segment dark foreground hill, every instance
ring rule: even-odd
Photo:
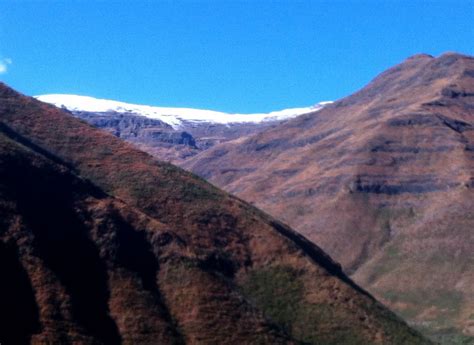
[[[418,326],[442,336],[452,332],[462,334],[456,337],[474,342],[474,58],[449,52],[437,58],[426,55],[417,55],[382,73],[363,89],[326,107],[319,112],[302,116],[260,134],[216,146],[184,163],[185,167],[287,222],[338,260],[357,282]]]
[[[54,107],[21,95],[0,83],[0,277],[0,343],[7,344],[37,343],[116,344],[421,344],[428,343],[392,313],[352,282],[322,250],[284,225],[256,209],[180,169],[160,162],[109,134],[104,133]]]

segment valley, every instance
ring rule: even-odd
[[[0,274],[10,277],[0,287],[0,340],[15,344],[73,343],[90,344],[337,344],[431,344],[427,340],[350,279],[323,250],[278,220],[192,174],[168,163],[160,161],[109,133],[95,128],[65,111],[20,94],[4,84],[0,84],[0,253]]]
[[[54,101],[56,105],[63,106],[77,116],[130,142],[160,159],[176,163],[284,221],[329,253],[353,279],[423,332],[442,342],[473,341],[474,279],[474,206],[473,201],[474,171],[474,58],[454,53],[446,53],[436,58],[425,54],[416,55],[382,73],[360,91],[333,103],[326,102],[315,108],[305,110],[283,119],[246,123],[181,122],[178,126],[137,114],[111,113],[83,111],[80,106]]]

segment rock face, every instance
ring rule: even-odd
[[[79,111],[74,111],[70,113],[79,118],[84,120],[95,127],[103,129],[122,139],[132,143],[141,149],[166,161],[180,161],[201,151],[196,144],[195,138],[188,132],[180,129],[176,130],[168,124],[157,119],[152,119],[132,113],[104,112],[100,113]]]
[[[197,146],[200,150],[198,153],[206,150],[218,144],[253,134],[256,134],[266,129],[274,127],[286,121],[284,120],[276,120],[274,121],[270,121],[258,123],[234,123],[226,125],[227,124],[207,123],[199,123],[185,122],[181,127],[193,135],[196,139]]]
[[[100,131],[56,108],[21,95],[0,83],[0,274],[5,278],[0,285],[0,339],[7,344],[35,343],[132,344],[427,344],[425,340],[348,278],[337,265],[318,247],[286,226],[242,201],[223,192],[195,176],[169,164],[160,162],[110,134]]]
[[[70,111],[72,115],[81,119],[98,128],[105,130],[118,137],[133,144],[140,149],[164,161],[175,163],[181,163],[186,159],[210,148],[214,145],[261,132],[284,122],[283,120],[279,120],[256,123],[241,123],[223,124],[207,122],[200,122],[182,121],[179,127],[175,128],[161,120],[148,118],[134,113],[104,112]]]
[[[131,143],[142,150],[162,160],[178,164],[183,162],[184,160],[210,148],[214,145],[257,133],[285,122],[285,120],[280,120],[252,123],[236,123],[226,124],[207,122],[182,121],[177,129],[159,119],[153,119],[133,113],[76,111],[72,110],[71,114],[98,128],[103,129],[118,137]]]
[[[186,161],[182,166],[286,221],[337,259],[356,281],[414,323],[444,341],[455,328],[461,339],[473,337],[474,296],[474,61],[472,57],[449,53],[436,58],[426,55],[417,55],[382,73],[363,89],[326,107],[319,112],[301,116],[284,124],[249,137],[219,145]]]

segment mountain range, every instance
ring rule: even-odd
[[[0,275],[5,278],[0,285],[0,341],[5,344],[44,343],[99,344],[425,344],[430,343],[350,279],[323,250],[276,219],[190,173],[153,157],[109,133],[95,128],[65,111],[18,93],[4,84],[0,84]]]
[[[86,99],[68,102],[68,97],[42,96],[38,99],[67,108],[71,113],[128,141],[158,158],[174,162],[286,222],[337,260],[354,280],[419,329],[435,339],[445,344],[474,342],[474,201],[474,61],[472,57],[455,53],[447,53],[437,57],[424,54],[415,55],[382,73],[360,91],[333,103],[325,102],[315,109],[304,108],[287,117],[245,122],[231,121],[226,114],[221,123],[209,117],[202,121],[195,121],[200,116],[183,113],[179,124],[168,122],[168,136],[156,133],[161,131],[156,124],[142,125],[135,121],[151,121],[150,114],[130,105],[120,109],[108,105],[106,111],[99,111]],[[122,131],[116,118],[129,116],[131,111],[136,119]],[[150,126],[155,134],[146,133]]]
[[[175,163],[179,163],[217,144],[244,136],[254,134],[302,114],[315,111],[332,102],[321,102],[311,107],[293,108],[268,113],[246,114],[232,114],[208,110],[149,106],[132,104],[83,96],[59,94],[35,96],[38,100],[55,105],[60,108],[70,111],[72,115],[82,119],[97,127],[104,129],[117,136],[132,143],[139,148],[163,160]]]
[[[449,339],[469,339],[474,343],[474,57],[447,52],[437,58],[423,54],[414,56],[380,74],[363,89],[326,107],[320,111],[300,116],[288,122],[252,136],[218,145],[186,161],[182,166],[285,221],[320,246],[339,262],[354,280],[415,325],[442,341]]]

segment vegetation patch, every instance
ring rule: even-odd
[[[462,303],[462,293],[452,290],[435,290],[423,291],[417,290],[417,291],[402,293],[399,299],[403,299],[409,302],[416,303],[414,302],[420,303],[420,300],[423,305],[429,306],[433,305],[441,309],[446,311],[458,309]]]
[[[242,288],[244,295],[248,296],[256,305],[264,311],[267,317],[284,327],[286,331],[290,332],[303,295],[303,284],[297,277],[296,271],[289,267],[277,266],[252,272]]]
[[[367,344],[367,340],[348,325],[348,311],[344,311],[325,304],[309,304],[304,298],[304,286],[297,270],[284,266],[275,266],[253,271],[242,286],[243,294],[264,312],[266,316],[286,330],[293,337],[305,343],[318,344],[355,344]]]
[[[463,302],[463,297],[460,292],[448,290],[438,290],[435,289],[431,290],[401,291],[388,291],[383,293],[383,297],[391,303],[404,303],[408,306],[400,312],[401,316],[407,319],[411,319],[416,318],[417,315],[429,308],[434,308],[435,312],[429,321],[433,329],[440,329],[449,327],[454,319],[456,318]]]
[[[434,331],[432,327],[411,325],[416,328],[421,332],[427,335],[430,339],[439,344],[446,345],[474,345],[474,337],[463,334],[457,329],[452,327],[448,328],[441,329]]]

